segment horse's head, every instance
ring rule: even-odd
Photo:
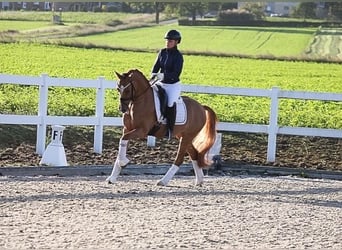
[[[131,102],[137,100],[141,95],[145,93],[148,88],[150,88],[148,81],[140,71],[135,69],[136,70],[130,70],[130,71],[126,73],[120,74],[116,71],[115,73],[119,80],[117,85],[117,89],[120,95],[120,111],[124,113],[125,112],[127,111]],[[145,84],[142,83],[145,82]]]

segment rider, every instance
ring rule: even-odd
[[[168,135],[169,141],[172,137],[172,135],[176,117],[176,103],[180,96],[181,90],[180,79],[180,75],[182,71],[183,65],[183,57],[182,53],[178,50],[177,46],[181,41],[181,35],[179,31],[175,30],[169,30],[164,37],[166,40],[166,48],[161,49],[159,52],[152,69],[152,78],[157,77],[159,85],[165,90],[168,97],[167,109],[166,110],[166,115],[168,131]]]

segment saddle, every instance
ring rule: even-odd
[[[166,114],[168,99],[166,92],[160,85],[156,84],[152,84],[152,86],[151,86],[153,90],[154,96],[155,107],[157,119],[157,123],[151,130],[151,131],[147,134],[152,135],[160,128],[161,124],[166,124]],[[186,107],[182,98],[181,97],[177,100],[176,105],[176,118],[175,125],[182,125],[186,123],[187,119],[187,112]]]

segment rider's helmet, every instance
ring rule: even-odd
[[[177,40],[179,44],[181,41],[181,36],[180,32],[179,32],[176,30],[169,30],[165,35],[164,39],[165,38],[166,39],[173,40]]]

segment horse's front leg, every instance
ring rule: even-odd
[[[124,135],[121,138],[119,144],[118,154],[115,162],[113,168],[111,175],[106,179],[108,183],[113,184],[116,180],[120,173],[123,167],[127,165],[129,161],[127,157],[127,148],[129,140],[131,139],[144,137],[145,133],[144,130],[140,129],[135,129],[128,132],[127,131],[126,133],[124,129]]]
[[[107,182],[111,184],[113,184],[116,180],[120,173],[122,169],[122,167],[126,166],[128,164],[129,160],[126,155],[127,154],[127,150],[128,140],[121,138],[119,144],[119,148],[117,157],[113,167],[111,175],[107,178]]]

